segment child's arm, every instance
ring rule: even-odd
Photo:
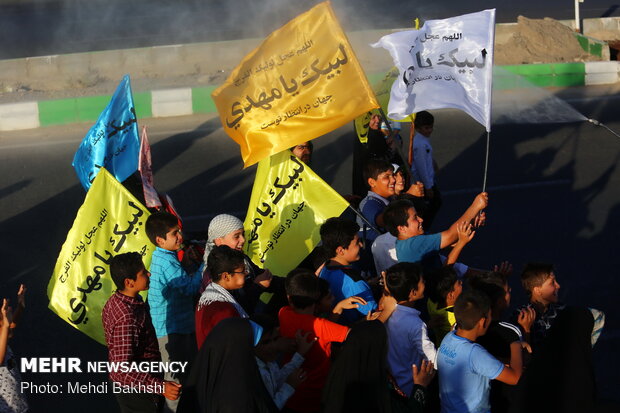
[[[167,268],[167,273],[165,276],[167,280],[166,287],[176,291],[181,294],[187,296],[193,296],[198,293],[202,280],[201,273],[199,270],[195,275],[191,275],[183,269],[179,262],[178,265],[172,265]]]
[[[422,323],[422,327],[420,332],[421,336],[420,337],[420,344],[422,352],[425,356],[427,360],[428,360],[436,366],[437,364],[437,350],[434,343],[432,342],[428,336],[427,328],[426,324]]]
[[[475,218],[477,214],[487,207],[488,203],[488,194],[484,192],[479,194],[478,194],[472,203],[461,217],[451,225],[449,229],[441,232],[441,248],[444,248],[455,243],[458,239],[457,226],[464,221],[469,223]]]
[[[345,309],[358,309],[362,305],[366,305],[367,303],[363,298],[355,296],[351,296],[337,303],[333,309],[331,314],[329,315],[328,319],[335,322],[339,319]]]
[[[414,364],[412,367],[412,372],[413,380],[414,384],[421,386],[425,388],[430,384],[436,373],[433,363],[426,360],[422,360],[420,368]]]
[[[418,197],[424,197],[425,192],[423,183],[419,181],[415,183],[410,185],[409,189],[405,192],[413,196]]]
[[[523,331],[524,336],[527,343],[531,343],[531,329],[536,317],[536,313],[533,307],[528,307],[520,310],[517,319],[518,324],[519,324]]]
[[[495,378],[504,383],[511,385],[516,385],[521,377],[522,371],[522,345],[520,341],[516,341],[510,344],[510,348],[511,352],[510,365],[505,366],[500,374]]]
[[[475,231],[472,230],[472,225],[465,220],[457,225],[457,230],[458,240],[450,252],[448,256],[446,261],[445,266],[453,265],[457,261],[460,254],[465,245],[471,241],[475,235]]]
[[[386,323],[396,309],[397,301],[390,295],[383,295],[380,301],[379,305],[380,309],[380,313],[376,319],[382,322],[382,323]]]
[[[2,306],[0,309],[0,365],[4,365],[4,357],[5,359],[8,343],[8,338],[9,334],[10,322],[8,314],[9,312],[7,300],[3,298],[2,302]]]
[[[311,333],[307,332],[303,335],[301,330],[298,330],[295,335],[296,347],[296,351],[293,356],[293,358],[280,369],[277,375],[276,382],[279,388],[282,386],[290,375],[301,367],[305,359],[304,357],[317,340],[316,336],[308,341],[308,337],[311,337]]]
[[[18,291],[17,296],[17,300],[18,304],[16,309],[13,314],[10,329],[13,330],[17,325],[25,308],[25,294],[27,290],[25,286],[21,284]]]

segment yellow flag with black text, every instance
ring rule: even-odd
[[[310,253],[320,240],[320,227],[326,219],[340,215],[350,204],[305,164],[289,151],[285,150],[259,162],[250,202],[244,225],[246,238],[245,251],[255,264],[268,269],[275,275],[284,276],[293,269]]]
[[[234,69],[224,84],[212,93],[224,129],[229,136],[239,144],[245,167],[278,152],[327,133],[343,125],[371,109],[380,107],[346,36],[339,24],[329,3],[323,2],[289,22],[269,36]]]
[[[110,259],[117,254],[128,252],[138,252],[142,255],[145,267],[149,269],[152,252],[155,248],[149,240],[145,231],[145,223],[149,213],[141,203],[104,168],[101,168],[89,190],[63,245],[47,290],[49,301],[49,308],[72,326],[105,346],[105,340],[101,317],[103,306],[116,289],[109,272]]]

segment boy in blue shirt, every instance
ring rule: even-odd
[[[370,286],[363,280],[358,270],[354,269],[351,264],[360,259],[360,242],[358,234],[359,226],[354,222],[341,218],[330,218],[321,226],[320,233],[323,248],[330,259],[320,272],[319,277],[324,279],[330,284],[330,288],[337,302],[353,296],[360,297],[366,301],[367,305],[359,305],[357,309],[348,309],[344,311],[338,322],[345,325],[349,325],[371,312],[377,308]]]
[[[480,345],[475,343],[476,339],[485,334],[491,322],[491,311],[490,300],[485,294],[475,290],[470,290],[461,294],[455,303],[454,310],[457,323],[457,328],[446,335],[438,351],[437,364],[438,368],[441,405],[441,413],[490,413],[489,395],[490,391],[490,380],[495,379],[507,384],[514,385],[519,381],[522,371],[521,344],[519,340],[510,345],[510,365],[505,365],[494,357]]]
[[[413,378],[411,374],[412,365],[421,366],[423,360],[428,360],[433,366],[436,362],[437,353],[433,342],[428,338],[427,327],[420,317],[420,312],[414,308],[416,302],[424,298],[425,284],[420,264],[410,263],[399,263],[387,269],[385,276],[385,286],[390,294],[397,302],[396,308],[386,323],[386,327],[388,335],[388,353],[387,360],[391,374],[399,388],[404,394],[410,395],[414,387]]]
[[[484,221],[484,213],[480,213],[486,208],[488,201],[488,193],[479,193],[465,213],[446,230],[440,233],[425,235],[422,225],[423,219],[417,215],[417,211],[410,201],[398,200],[391,203],[383,213],[383,219],[387,230],[393,235],[397,237],[396,246],[396,253],[399,262],[420,262],[425,271],[432,271],[442,266],[438,252],[442,249],[454,244],[455,246],[448,256],[445,265],[451,265],[455,263],[464,245],[472,239],[475,233],[472,228],[480,226]]]
[[[153,253],[150,268],[151,275],[148,299],[152,321],[155,331],[161,356],[163,362],[174,361],[191,362],[197,351],[195,333],[194,303],[202,281],[201,268],[192,276],[186,271],[178,260],[176,252],[181,248],[183,240],[176,216],[166,212],[158,212],[149,216],[146,222],[146,233],[153,244],[157,247]],[[164,379],[180,382],[184,377],[171,373],[165,373]],[[176,411],[177,400],[173,402],[166,400],[166,411]],[[190,372],[188,367],[184,373]]]

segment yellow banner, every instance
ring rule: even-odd
[[[399,71],[396,67],[392,67],[379,82],[374,85],[373,89],[378,102],[384,113],[388,113],[388,107],[391,90],[393,83],[399,75]],[[356,118],[354,122],[356,132],[361,143],[367,143],[367,138],[369,127],[369,122],[372,115],[380,113],[377,109],[366,113]],[[399,122],[413,122],[415,118],[415,114],[411,114],[409,117],[402,120],[394,120],[390,118],[388,120]]]
[[[329,2],[324,2],[292,20],[266,38],[260,46],[244,58],[231,74],[223,85],[213,92],[212,97],[217,107],[224,129],[228,135],[240,145],[242,158],[246,167],[283,150],[325,134],[345,124],[361,114],[379,106],[344,32],[337,21]]]
[[[340,215],[349,204],[344,199],[305,164],[289,151],[286,150],[263,160],[259,163],[245,222],[246,236],[245,252],[257,265],[270,269],[274,275],[285,276],[304,259],[320,241],[320,225],[328,218]]]
[[[48,285],[49,308],[72,326],[100,343],[105,345],[101,314],[104,304],[116,289],[109,272],[109,261],[115,254],[138,251],[142,256],[145,266],[149,267],[152,253],[155,248],[149,240],[145,232],[144,225],[149,214],[145,207],[134,197],[105,169],[101,168],[88,192],[58,257],[53,275]]]

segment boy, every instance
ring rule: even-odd
[[[388,199],[395,194],[395,181],[392,164],[386,160],[380,159],[372,159],[365,165],[364,172],[364,180],[368,188],[367,196],[360,202],[359,209],[361,213],[369,223],[382,233],[383,224],[383,211],[389,203]],[[368,228],[367,224],[358,217],[357,222],[360,227],[364,228],[365,234],[365,240],[372,242],[380,233]]]
[[[393,378],[402,392],[407,395],[411,394],[414,385],[411,370],[412,365],[420,366],[423,360],[428,360],[435,365],[437,356],[435,347],[428,337],[426,324],[421,320],[419,311],[414,308],[415,302],[423,298],[425,286],[421,268],[418,264],[408,263],[400,263],[391,267],[386,271],[385,280],[386,287],[390,294],[397,302],[396,308],[386,323],[388,338],[388,365]]]
[[[290,272],[285,281],[285,285],[289,305],[282,308],[279,313],[280,333],[283,337],[294,338],[299,329],[303,334],[310,332],[312,338],[316,337],[317,342],[308,352],[302,367],[307,373],[307,378],[304,382],[300,383],[292,397],[286,402],[286,407],[296,412],[316,412],[320,410],[320,403],[322,388],[326,380],[330,366],[331,342],[343,342],[348,334],[349,328],[315,316],[315,311],[320,292],[318,278],[309,270],[297,269]]]
[[[428,277],[430,282],[427,281],[427,289],[428,293],[427,308],[430,319],[429,324],[433,330],[435,345],[439,346],[446,334],[452,330],[456,323],[453,309],[456,300],[462,291],[462,283],[453,267],[447,266],[440,269]]]
[[[488,201],[487,193],[478,194],[473,202],[461,217],[446,230],[436,234],[425,235],[422,225],[423,219],[418,216],[416,210],[411,202],[404,200],[393,201],[383,213],[386,227],[391,234],[397,237],[396,246],[397,257],[399,262],[420,262],[426,271],[432,271],[442,266],[438,251],[459,241],[447,257],[446,265],[451,265],[455,263],[462,248],[475,235],[470,222],[475,221],[475,227],[479,226],[484,220],[484,214],[480,214],[482,210],[486,208]],[[458,235],[460,231],[462,236]]]
[[[139,363],[144,361],[157,362],[161,360],[156,338],[147,306],[138,293],[149,288],[149,273],[145,268],[140,254],[135,252],[118,255],[112,258],[110,265],[110,274],[118,290],[107,301],[102,311],[102,319],[110,362],[120,362]],[[131,387],[139,392],[114,392],[122,412],[157,412],[161,403],[161,394],[171,401],[178,398],[181,386],[171,381],[165,381],[149,372],[132,372],[110,371],[110,379],[124,388]]]
[[[564,305],[559,303],[559,299],[558,295],[560,286],[556,279],[553,265],[544,263],[527,263],[523,271],[521,277],[521,282],[529,297],[529,304],[518,309],[520,315],[524,309],[533,308],[535,312],[535,319],[533,324],[530,329],[525,326],[521,326],[523,332],[527,341],[531,344],[533,349],[536,349],[542,342],[546,336],[549,329],[560,311],[564,309]]]
[[[350,325],[377,308],[371,289],[367,283],[363,280],[358,270],[355,269],[350,265],[360,259],[360,242],[358,234],[359,226],[355,223],[342,218],[330,218],[321,226],[320,231],[322,246],[330,259],[319,273],[319,277],[325,280],[329,283],[331,291],[337,302],[353,296],[362,297],[368,303],[357,308],[358,309],[345,310],[339,320],[340,324]]]
[[[183,240],[178,224],[177,217],[167,212],[158,212],[149,216],[146,222],[145,228],[147,235],[156,248],[153,253],[150,268],[151,276],[151,286],[148,299],[150,307],[150,312],[157,337],[161,356],[163,362],[174,361],[187,362],[193,360],[196,353],[196,346],[194,316],[194,303],[201,284],[201,273],[200,269],[193,275],[188,274],[177,258],[176,251],[181,248]],[[177,381],[185,378],[177,374],[167,372],[164,379]],[[172,411],[176,411],[176,402],[166,402],[167,407]]]
[[[437,164],[433,158],[433,150],[429,140],[434,128],[434,119],[433,115],[426,111],[417,112],[414,122],[415,134],[413,137],[413,154],[411,167],[411,171],[414,179],[423,183],[425,200],[428,206],[424,228],[428,230],[442,204],[441,197],[435,181],[435,175],[438,169]]]
[[[478,338],[477,342],[481,345],[492,355],[503,363],[509,363],[511,352],[511,344],[519,340],[524,347],[530,350],[529,345],[523,341],[521,332],[517,326],[501,321],[501,315],[510,306],[511,290],[507,282],[507,278],[504,274],[497,272],[491,272],[472,275],[468,280],[469,286],[487,295],[490,301],[492,321],[485,335]],[[508,412],[510,407],[516,400],[515,388],[494,380],[491,384],[490,403],[493,413]],[[534,309],[523,309],[519,317],[518,322],[523,328],[529,330],[534,319]]]
[[[366,220],[382,233],[384,225],[383,212],[389,202],[389,198],[395,195],[395,185],[394,168],[392,164],[386,160],[380,159],[371,159],[366,165],[364,169],[364,179],[368,189],[367,196],[360,202],[359,209]],[[371,243],[375,240],[379,233],[371,229],[367,229],[367,225],[358,217],[357,222],[365,231],[365,239]],[[407,192],[414,196],[423,197],[423,192],[418,182],[409,188]]]
[[[211,277],[211,281],[204,290],[199,300],[195,315],[197,347],[201,348],[204,341],[213,328],[224,319],[234,317],[248,318],[248,314],[233,296],[232,293],[244,287],[246,277],[248,273],[242,252],[224,245],[213,247],[207,259],[207,269]]]
[[[474,343],[478,338],[486,333],[491,321],[491,312],[489,299],[481,292],[474,290],[470,290],[461,294],[456,301],[454,308],[457,324],[457,328],[446,335],[438,351],[438,365],[441,408],[441,413],[490,413],[489,398],[490,380],[496,379],[502,382],[512,385],[517,383],[522,373],[521,346],[520,340],[510,344],[510,365],[506,366],[490,354],[481,345]]]
[[[371,249],[377,273],[379,274],[399,262],[396,253],[396,245],[397,237],[388,232],[376,238],[372,245]],[[411,201],[420,219],[425,217],[421,212],[425,210],[424,202],[421,198],[413,196],[409,193],[405,193],[397,196],[395,200],[406,200]],[[469,270],[468,266],[457,261],[453,266],[457,273],[459,278],[463,278]],[[447,261],[447,257],[440,254],[440,259],[443,265]]]

